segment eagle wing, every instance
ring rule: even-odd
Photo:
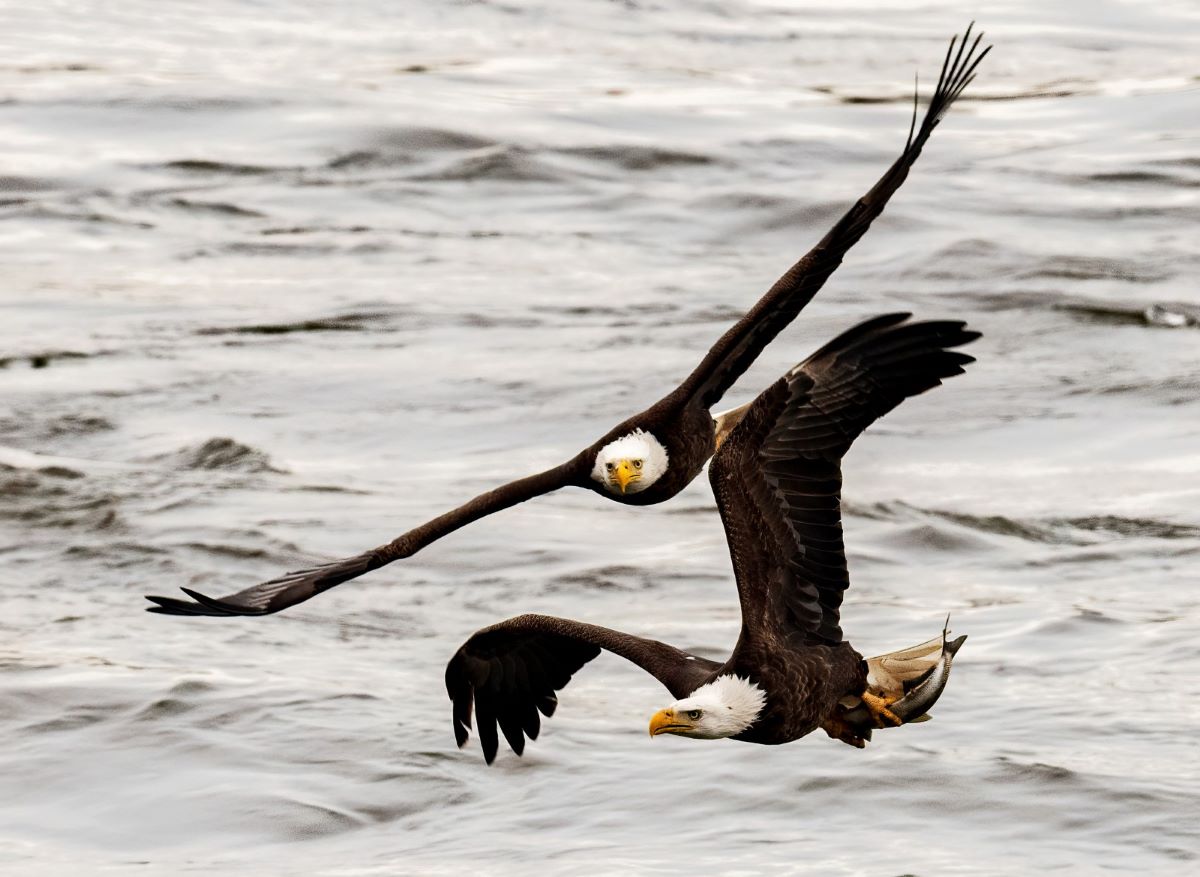
[[[969,26],[960,44],[957,37],[951,40],[934,94],[914,137],[916,106],[905,150],[874,186],[854,204],[817,245],[788,270],[735,326],[726,332],[671,397],[678,404],[694,403],[710,409],[751,365],[760,353],[806,306],[840,264],[848,250],[859,241],[906,178],[932,132],[950,107],[974,77],[976,68],[991,49],[991,45],[977,52],[982,34],[972,40]]]
[[[710,476],[731,552],[745,628],[767,626],[810,643],[841,642],[839,611],[848,576],[840,514],[841,460],[861,431],[906,399],[939,385],[943,379],[959,374],[974,358],[950,349],[980,337],[956,321],[907,323],[908,314],[891,314],[872,319],[838,336],[758,396],[712,460]]]
[[[360,554],[292,572],[219,598],[212,598],[189,588],[181,588],[192,600],[154,595],[146,595],[154,605],[146,608],[148,612],[173,615],[222,617],[269,615],[305,601],[331,588],[399,559],[408,557],[434,541],[478,519],[530,499],[578,482],[586,461],[578,456],[570,461],[552,469],[514,481],[478,496],[468,502],[401,535],[391,542]]]
[[[446,669],[446,688],[453,705],[453,723],[457,744],[462,747],[469,737],[473,710],[485,760],[490,765],[498,749],[497,725],[515,754],[522,755],[526,737],[536,739],[540,729],[539,714],[552,717],[557,705],[556,691],[564,688],[575,672],[605,649],[631,661],[660,681],[677,698],[683,698],[701,684],[721,665],[660,642],[577,621],[529,613],[485,628],[472,635],[453,656]]]

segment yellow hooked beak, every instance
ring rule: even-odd
[[[627,486],[634,481],[640,480],[641,476],[640,465],[636,466],[630,459],[621,459],[614,467],[610,475],[610,481],[615,482],[619,487],[622,494],[626,494]]]
[[[677,717],[673,710],[668,708],[659,711],[651,718],[649,726],[649,733],[651,737],[666,733],[672,733],[682,730],[690,729],[691,725]]]

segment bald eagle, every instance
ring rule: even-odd
[[[862,196],[811,251],[790,268],[742,319],[719,339],[694,371],[676,389],[648,409],[622,422],[564,464],[491,490],[407,532],[388,543],[354,556],[290,573],[217,599],[183,587],[190,600],[150,595],[151,612],[176,615],[217,616],[267,615],[293,606],[346,581],[413,554],[442,537],[478,519],[530,499],[566,487],[586,488],[610,500],[633,505],[655,504],[672,498],[693,480],[745,412],[746,406],[713,416],[711,409],[772,339],[791,322],[837,268],[848,250],[860,239],[903,181],[941,118],[974,77],[975,69],[992,47],[979,50],[982,33],[972,40],[970,26],[959,44],[957,36],[951,40],[935,91],[919,128],[916,124],[916,105],[905,150],[868,193]]]
[[[861,749],[874,729],[922,719],[946,685],[951,659],[965,638],[937,640],[867,661],[841,636],[840,603],[849,582],[840,517],[841,459],[864,429],[905,399],[937,386],[975,360],[953,349],[980,337],[959,321],[907,322],[909,314],[888,314],[850,329],[794,368],[756,398],[712,459],[710,476],[733,563],[742,617],[740,636],[730,658],[722,663],[687,653],[668,644],[577,621],[542,615],[522,615],[476,632],[450,659],[445,678],[458,745],[467,742],[473,714],[487,763],[497,754],[497,725],[518,756],[540,729],[540,715],[553,715],[559,691],[581,667],[605,649],[631,661],[660,681],[676,700],[650,719],[650,735],[671,734],[704,739],[727,738],[765,744],[789,743],[820,727],[833,737]]]

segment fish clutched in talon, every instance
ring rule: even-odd
[[[849,582],[840,515],[841,461],[858,434],[905,399],[923,393],[962,371],[974,359],[953,349],[979,337],[958,321],[908,322],[908,314],[888,314],[851,328],[790,371],[754,400],[712,459],[710,477],[732,558],[742,616],[741,634],[730,658],[722,664],[662,643],[583,622],[542,615],[521,615],[476,632],[451,658],[445,676],[455,735],[460,747],[468,741],[473,715],[486,762],[493,762],[501,732],[518,756],[556,706],[555,693],[604,649],[630,660],[659,680],[677,700],[650,718],[649,734],[780,744],[795,740],[821,726],[832,737],[862,749],[874,729],[901,725],[910,716],[924,715],[944,690],[952,654],[961,642],[943,639],[865,661],[842,637],[839,606]]]
[[[870,190],[858,199],[814,248],[788,269],[747,313],[721,336],[690,375],[656,404],[618,424],[563,464],[490,490],[384,544],[354,556],[295,571],[216,599],[185,587],[188,599],[151,595],[149,611],[169,615],[229,617],[270,615],[403,558],[408,558],[435,541],[479,519],[528,500],[567,487],[585,488],[607,499],[631,505],[649,505],[669,500],[691,483],[749,410],[746,405],[718,414],[711,410],[773,339],[791,323],[835,271],[851,248],[860,240],[902,184],[940,120],[974,78],[977,67],[992,47],[980,48],[981,34],[972,38],[971,26],[961,38],[950,41],[937,85],[918,125],[916,94],[906,147]]]
[[[861,748],[861,740],[870,740],[870,728],[879,729],[926,721],[930,718],[929,711],[936,703],[947,686],[953,659],[967,638],[963,635],[949,641],[948,617],[941,636],[909,648],[867,660],[867,689],[856,698],[845,698],[840,705],[840,713],[826,730],[831,736]],[[851,732],[847,736],[837,733],[847,729]],[[865,737],[855,735],[864,731]]]
[[[933,661],[932,667],[902,680],[904,695],[890,704],[891,711],[906,723],[923,721],[929,718],[929,711],[940,697],[948,682],[953,660],[968,636],[962,635],[952,641],[948,640],[948,626],[943,629],[940,641],[934,640],[929,643],[938,643],[938,648],[930,651],[929,656]],[[921,659],[913,656],[909,662],[919,667]],[[928,647],[927,643],[916,648]]]

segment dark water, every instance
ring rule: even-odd
[[[737,404],[853,320],[890,309],[965,319],[985,333],[970,374],[904,407],[868,433],[846,461],[846,528],[854,583],[842,612],[847,636],[866,654],[929,638],[947,613],[969,638],[934,722],[884,733],[863,753],[818,736],[781,748],[646,737],[646,719],[668,696],[637,669],[605,657],[581,672],[525,759],[455,751],[441,675],[446,659],[473,629],[523,610],[572,615],[719,655],[732,645],[739,624],[728,556],[705,480],[668,505],[636,510],[564,493],[477,524],[413,558],[274,619],[208,623],[143,614],[141,594],[189,585],[218,594],[308,562],[361,551],[497,482],[557,462],[679,381],[725,327],[894,159],[907,129],[912,72],[932,84],[946,40],[969,15],[954,4],[600,2],[294,5],[225,3],[9,6],[0,39],[0,326],[0,861],[6,873],[520,874],[537,865],[558,873],[882,874],[1191,873],[1200,854],[1196,686],[1200,544],[1200,8],[1191,2],[1012,3],[974,10],[997,47],[884,216],[816,301],[729,396]]]

